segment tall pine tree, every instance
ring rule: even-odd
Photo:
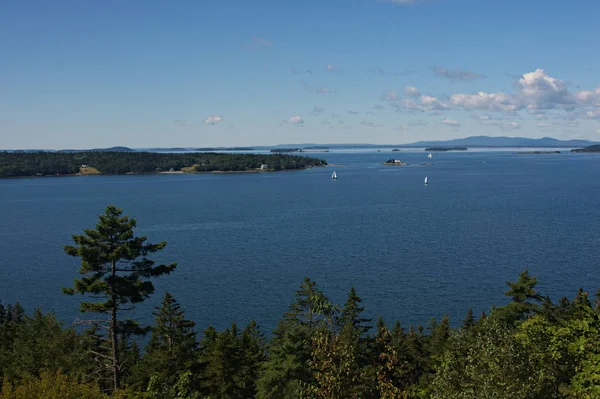
[[[95,229],[85,229],[83,235],[73,235],[74,246],[67,245],[63,248],[67,254],[81,259],[80,273],[82,277],[74,280],[74,288],[63,288],[63,292],[69,295],[79,294],[84,295],[88,294],[97,301],[81,301],[80,311],[100,314],[101,322],[108,325],[108,338],[110,342],[109,361],[108,367],[111,369],[114,391],[120,387],[121,367],[119,348],[119,337],[121,332],[143,332],[134,320],[121,320],[120,312],[133,309],[135,304],[143,301],[154,292],[154,284],[148,279],[170,273],[177,267],[175,263],[158,265],[146,257],[161,250],[166,246],[166,241],[156,244],[146,243],[147,237],[133,235],[137,220],[122,215],[124,211],[110,204],[100,216]]]

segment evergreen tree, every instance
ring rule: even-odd
[[[472,328],[476,323],[476,321],[474,317],[473,309],[469,307],[469,309],[466,316],[462,323],[462,328],[466,330],[468,330]]]
[[[122,373],[119,350],[119,336],[122,331],[131,332],[143,332],[133,320],[120,320],[119,313],[133,308],[135,304],[143,301],[153,293],[155,287],[149,278],[167,274],[175,269],[176,264],[157,265],[146,256],[158,252],[166,246],[166,242],[151,244],[146,242],[146,237],[135,237],[134,232],[136,221],[123,214],[122,210],[110,204],[100,216],[95,229],[85,229],[83,235],[73,235],[75,246],[65,246],[65,252],[69,255],[81,258],[81,267],[79,273],[83,275],[80,279],[75,279],[73,288],[63,288],[63,292],[70,295],[79,294],[91,294],[93,299],[102,299],[95,302],[83,301],[80,308],[81,312],[90,312],[108,315],[108,320],[104,320],[108,325],[108,335],[110,342],[110,367],[113,377],[113,389],[117,390],[120,385],[120,377]]]
[[[241,377],[241,384],[242,397],[249,398],[255,397],[257,390],[257,382],[262,365],[265,360],[265,350],[266,342],[264,336],[260,331],[256,322],[252,321],[242,332],[240,339],[240,349],[242,358]]]
[[[4,324],[6,317],[6,312],[5,308],[1,302],[0,303],[0,325]]]
[[[519,322],[533,313],[539,310],[539,305],[535,302],[542,302],[543,298],[534,290],[537,283],[537,279],[529,274],[527,270],[525,270],[519,274],[519,279],[515,282],[506,281],[507,285],[509,286],[509,290],[504,294],[512,299],[511,303],[501,309],[494,309],[491,313],[497,313],[507,322],[511,324]]]
[[[310,332],[306,326],[280,321],[267,347],[268,355],[260,370],[260,376],[257,382],[257,399],[299,399],[302,386],[312,382],[312,371],[308,363],[310,359]]]
[[[308,362],[311,356],[311,339],[317,327],[323,323],[322,317],[319,313],[323,307],[328,301],[323,292],[317,288],[316,282],[306,277],[295,294],[295,299],[274,332],[272,338],[267,347],[268,356],[263,365],[257,385],[258,399],[294,398],[299,397],[302,387],[313,382],[313,376]]]
[[[433,323],[433,325],[430,337],[429,336],[428,349],[429,353],[433,360],[440,359],[442,356],[448,340],[450,338],[451,332],[450,324],[448,316],[445,314],[440,323]]]
[[[81,374],[84,353],[81,349],[79,338],[73,329],[63,329],[62,323],[58,321],[53,313],[43,314],[39,308],[34,311],[32,317],[25,316],[24,320],[16,325],[9,356],[5,361],[6,373],[10,378],[21,378],[28,375],[38,376],[41,371],[54,372],[60,370],[66,373]]]
[[[284,315],[284,319],[289,322],[303,326],[306,326],[310,332],[319,325],[321,320],[319,316],[319,308],[324,303],[328,303],[328,300],[322,291],[316,287],[316,282],[312,281],[310,278],[306,277],[295,294],[295,300],[290,306],[290,310]]]
[[[243,359],[239,337],[239,330],[234,323],[230,328],[212,337],[213,331],[209,331],[211,336],[206,337],[203,347],[202,359],[205,363],[203,383],[204,388],[208,397],[215,398],[242,398],[244,390],[242,376],[242,371],[244,366]]]
[[[347,300],[342,310],[340,322],[343,330],[352,334],[358,337],[363,337],[372,327],[367,324],[371,322],[371,319],[362,318],[361,315],[365,308],[360,306],[362,301],[356,293],[355,288],[351,287]]]
[[[196,334],[194,330],[195,322],[185,319],[184,312],[178,302],[170,293],[166,292],[160,306],[155,308],[155,324],[152,328],[152,335],[145,355],[137,373],[145,378],[143,385],[147,384],[151,376],[158,375],[163,383],[174,385],[182,374],[187,371],[197,371],[197,349]]]

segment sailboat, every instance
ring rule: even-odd
[[[333,180],[337,180],[337,175],[335,171],[334,171],[331,178]]]
[[[425,185],[429,184],[428,183],[428,177],[425,177],[424,182]]]
[[[432,154],[430,152],[428,155],[429,160],[430,159],[432,158]]]

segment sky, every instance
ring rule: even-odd
[[[400,144],[423,140],[440,140],[478,135],[600,140],[600,23],[600,3],[596,0],[246,0],[51,0],[9,0],[0,2],[0,149],[34,148],[44,149],[108,147],[112,146],[147,147],[275,145],[289,143],[359,143]]]

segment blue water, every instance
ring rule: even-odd
[[[179,262],[174,274],[156,280],[157,292],[133,314],[146,321],[166,290],[172,292],[201,330],[210,324],[222,329],[232,322],[243,324],[254,318],[268,333],[287,308],[304,275],[315,279],[332,299],[343,304],[348,289],[354,284],[370,316],[382,315],[388,321],[399,319],[404,324],[424,324],[433,316],[439,319],[446,313],[457,323],[471,306],[478,312],[504,302],[505,280],[514,280],[524,267],[540,279],[539,290],[555,298],[574,295],[579,286],[594,293],[600,286],[600,259],[599,156],[578,154],[532,156],[490,151],[436,154],[429,161],[423,152],[337,152],[314,154],[338,165],[304,171],[257,174],[199,175],[99,176],[0,180],[0,298],[4,304],[19,300],[29,310],[39,305],[45,310],[53,310],[68,323],[78,318],[77,305],[80,298],[63,296],[59,288],[70,285],[78,269],[78,260],[63,254],[62,245],[70,243],[70,236],[95,225],[97,215],[108,204],[118,205],[138,220],[138,232],[153,241],[169,241],[158,260]],[[402,168],[380,165],[392,156],[413,164]],[[337,170],[338,181],[329,179],[333,170]],[[429,176],[429,186],[423,184],[424,176]],[[431,161],[432,166],[418,166]]]

